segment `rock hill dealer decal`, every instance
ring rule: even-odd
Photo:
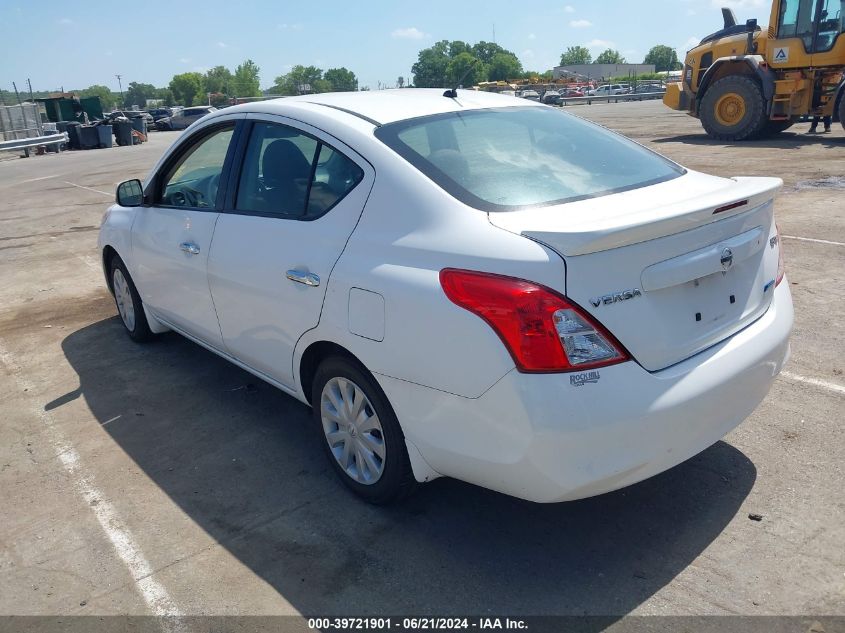
[[[600,378],[600,374],[598,370],[574,374],[570,375],[570,385],[578,387],[588,383],[597,383]]]

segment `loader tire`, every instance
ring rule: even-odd
[[[710,137],[718,140],[735,141],[751,139],[759,135],[768,121],[762,91],[758,83],[749,77],[741,75],[733,75],[717,80],[706,92],[701,102],[700,116],[704,129]]]

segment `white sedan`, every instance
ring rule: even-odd
[[[191,126],[161,158],[145,182],[123,182],[101,226],[99,245],[107,281],[128,334],[138,342],[172,329],[311,406],[328,458],[342,481],[367,500],[383,503],[397,499],[420,483],[445,475],[539,503],[572,500],[620,488],[666,470],[715,443],[748,416],[766,395],[788,356],[793,310],[773,214],[773,196],[782,183],[774,178],[720,178],[690,171],[621,136],[548,106],[498,95],[469,91],[407,90],[311,95],[237,106],[212,113]]]

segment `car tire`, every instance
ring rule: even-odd
[[[704,128],[710,137],[719,140],[737,141],[751,139],[758,135],[764,127],[767,121],[762,90],[756,81],[744,75],[733,75],[717,80],[707,91],[702,99],[700,116]]]
[[[124,263],[120,257],[116,256],[111,260],[110,271],[110,286],[121,321],[129,336],[134,341],[140,343],[149,341],[154,337],[147,320],[142,301],[133,281]]]
[[[417,487],[408,456],[404,436],[396,416],[385,394],[372,376],[361,364],[350,358],[337,356],[324,360],[317,369],[312,384],[311,401],[316,428],[322,437],[321,443],[333,469],[348,488],[370,503],[383,505],[395,502],[407,496]]]

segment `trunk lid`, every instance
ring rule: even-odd
[[[637,190],[556,206],[488,214],[492,224],[543,243],[560,253],[566,264],[566,278],[557,289],[586,309],[610,331],[645,369],[657,372],[727,338],[758,318],[767,310],[773,296],[778,259],[772,197],[783,182],[774,178],[721,178],[690,172],[680,178]]]

